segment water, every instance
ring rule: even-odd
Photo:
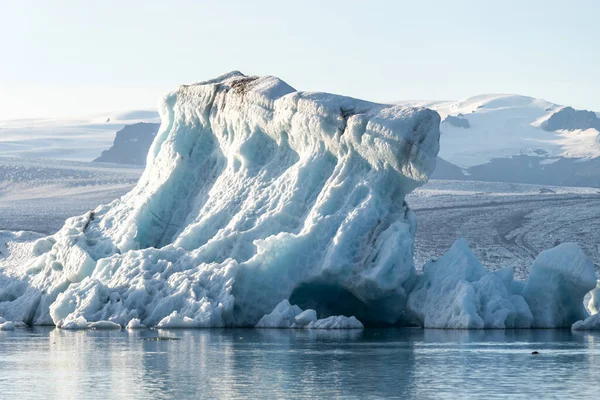
[[[398,329],[332,332],[275,330],[187,330],[130,332],[124,331],[96,331],[72,332],[46,328],[0,332],[0,398],[152,398],[377,398],[525,398],[596,398],[600,390],[600,333],[573,333],[567,330],[479,331],[457,331]],[[144,339],[160,335],[180,338],[176,341],[149,341]]]

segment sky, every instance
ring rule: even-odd
[[[71,116],[121,110],[155,108],[158,97],[180,85],[209,79],[232,70],[239,70],[248,75],[276,75],[298,90],[325,91],[380,102],[407,100],[459,99],[483,93],[513,93],[538,97],[560,104],[600,111],[600,24],[600,1],[594,0],[445,0],[293,1],[275,0],[229,1],[173,0],[169,1],[57,0],[0,0],[0,119]]]

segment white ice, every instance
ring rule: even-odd
[[[118,330],[122,329],[121,325],[118,324],[111,321],[99,321],[88,324],[88,328],[90,329],[105,330]]]
[[[353,316],[349,317],[343,316],[331,316],[326,318],[325,318],[314,321],[310,323],[305,327],[308,329],[363,329],[364,327],[362,323],[357,319]]]
[[[486,269],[473,254],[463,239],[456,241],[449,251],[437,260],[428,262],[409,297],[408,307],[418,318],[424,328],[469,329],[493,328],[497,329],[512,328],[526,328],[531,326],[533,317],[526,302],[519,294],[519,284],[513,280],[512,270],[506,269],[493,273]]]
[[[1,317],[0,318],[0,331],[10,331],[15,329],[15,325],[12,321],[8,321]]]
[[[577,321],[589,317],[583,303],[584,296],[597,285],[593,263],[576,244],[566,243],[540,253],[531,266],[529,279],[525,282],[514,280],[512,269],[508,268],[494,272],[487,271],[472,253],[464,240],[458,240],[449,251],[437,260],[429,262],[425,267],[409,297],[408,307],[418,318],[425,328],[465,329],[504,328],[567,328]]]
[[[600,330],[600,313],[596,313],[583,320],[578,321],[573,324],[572,327],[573,330]]]
[[[331,316],[318,320],[316,311],[311,309],[303,310],[296,305],[291,305],[288,300],[282,300],[274,309],[270,314],[263,316],[255,326],[257,328],[287,328],[326,329],[364,329],[363,324],[353,316],[349,317],[343,316]]]
[[[56,325],[60,328],[67,330],[83,330],[88,329],[88,323],[86,319],[82,316],[75,317],[70,315],[69,317],[61,321]]]

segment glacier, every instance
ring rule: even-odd
[[[597,286],[593,264],[576,244],[563,244],[539,254],[527,282],[515,280],[510,267],[492,273],[475,258],[465,240],[458,239],[445,255],[426,264],[422,274],[417,274],[412,257],[417,220],[405,200],[406,195],[427,181],[435,167],[439,148],[440,116],[430,109],[378,104],[326,93],[299,92],[278,78],[247,76],[235,71],[214,79],[181,87],[161,98],[159,110],[162,122],[147,157],[147,166],[136,186],[126,195],[83,215],[69,219],[55,235],[39,238],[29,248],[32,256],[8,267],[0,262],[0,319],[5,330],[21,325],[54,325],[63,329],[113,329],[242,327],[324,329],[360,329],[365,326],[418,325],[427,328],[464,329],[495,329],[569,327],[588,330],[598,325],[598,289],[591,294],[590,315],[583,305],[583,297]]]

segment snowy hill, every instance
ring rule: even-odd
[[[407,102],[402,103],[428,107],[437,111],[442,118],[441,131],[442,131],[440,157],[462,168],[484,164],[495,158],[502,158],[520,155],[554,158],[558,157],[573,158],[592,158],[600,156],[600,144],[599,139],[600,121],[595,113],[575,110],[535,98],[517,95],[490,94],[477,96],[459,101]]]
[[[93,160],[96,162],[102,162],[137,165],[145,165],[148,151],[161,124],[155,123],[147,123],[141,122],[131,125],[127,125],[121,130],[117,132],[113,145],[110,149],[103,151],[101,156]]]
[[[449,163],[441,162],[434,174],[437,178],[457,179],[456,166],[463,170],[464,179],[487,181],[498,181],[524,183],[587,186],[600,186],[600,118],[593,112],[565,107],[539,99],[516,95],[491,94],[477,96],[460,101],[402,102],[406,104],[430,107],[438,112],[442,118],[440,147],[440,157]]]
[[[125,126],[142,122],[156,123],[160,121],[158,114],[155,110],[138,110],[116,113],[109,113],[65,119],[34,119],[0,120],[0,157],[44,158],[81,161],[90,161],[100,156],[102,152],[110,147],[115,137],[115,133]]]

